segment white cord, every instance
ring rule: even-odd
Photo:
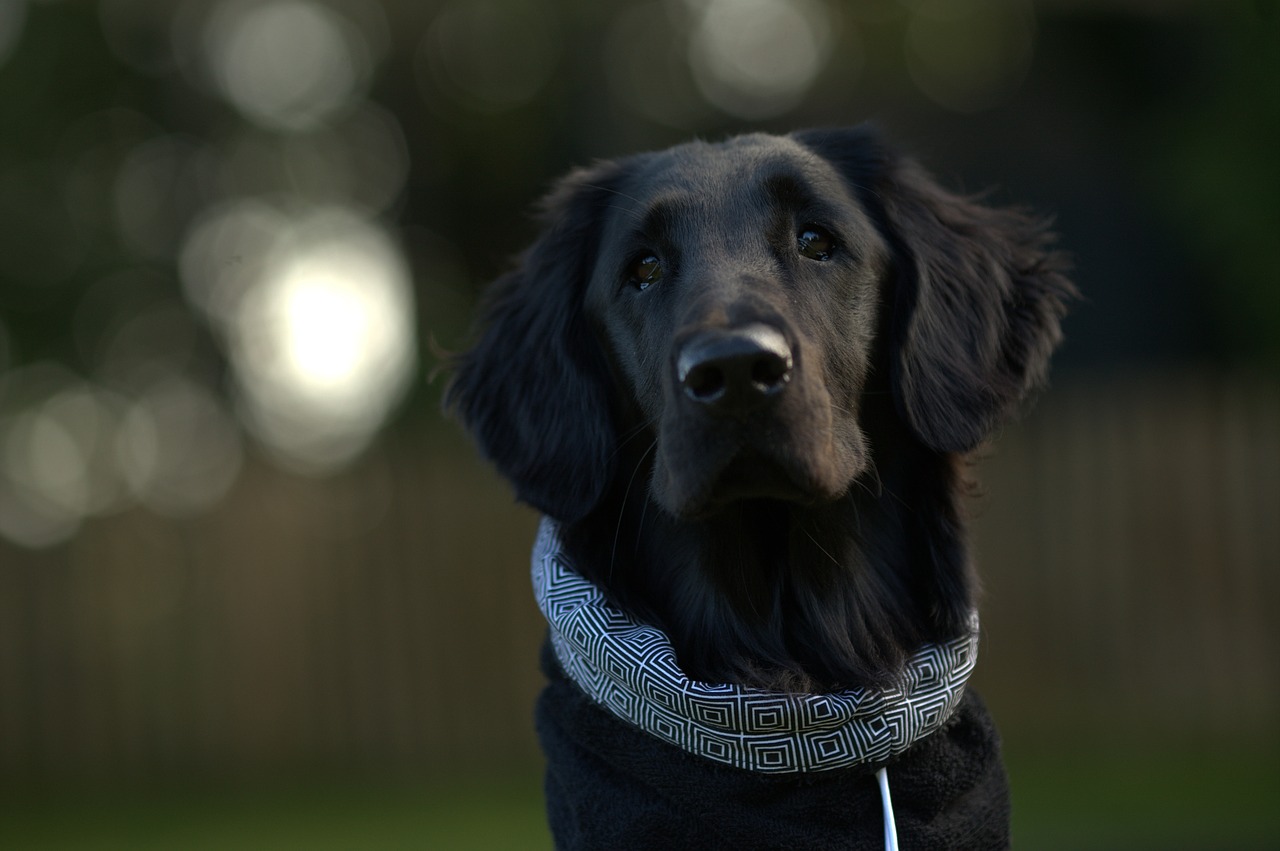
[[[876,773],[882,800],[885,836],[885,851],[899,851],[897,839],[896,828],[890,793],[886,768],[882,767]]]

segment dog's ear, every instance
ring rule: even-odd
[[[613,474],[616,432],[610,407],[609,377],[603,356],[583,313],[584,292],[595,261],[601,222],[609,203],[609,186],[621,170],[615,163],[571,173],[542,201],[542,233],[513,269],[492,284],[481,312],[479,338],[472,348],[456,358],[454,374],[444,400],[471,432],[483,453],[514,486],[519,499],[565,523],[584,517],[599,500]]]
[[[990,207],[943,190],[919,165],[890,151],[874,131],[861,127],[843,131],[817,131],[796,137],[836,166],[881,228],[895,253],[895,277],[886,296],[892,384],[900,411],[923,442],[939,452],[972,451],[1044,379],[1052,351],[1061,339],[1060,322],[1076,292],[1063,273],[1065,258],[1053,249],[1053,236],[1045,223],[1018,211]]]

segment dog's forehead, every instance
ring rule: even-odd
[[[751,133],[715,143],[696,141],[626,160],[622,176],[610,196],[602,233],[603,245],[615,248],[652,241],[654,228],[670,236],[679,234],[702,243],[742,247],[766,231],[780,204],[798,207],[835,227],[844,222],[841,236],[862,254],[876,254],[876,237],[866,211],[833,164],[790,137]]]
[[[760,134],[750,134],[714,143],[698,141],[690,142],[650,155],[628,180],[628,195],[637,206],[648,206],[660,200],[675,199],[709,205],[720,203],[740,204],[745,195],[757,191],[768,178],[784,175],[815,185],[825,185],[834,190],[839,184],[838,177],[828,163],[790,138]]]

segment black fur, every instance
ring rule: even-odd
[[[962,463],[1043,379],[1066,306],[1074,294],[1043,222],[949,194],[867,128],[691,144],[595,166],[568,176],[545,202],[545,232],[492,292],[476,346],[460,358],[446,398],[523,501],[562,522],[564,541],[580,568],[620,606],[669,633],[684,669],[699,679],[815,691],[885,681],[920,643],[958,635],[975,600],[961,512]],[[755,323],[775,329],[787,340],[794,362],[787,386],[756,411],[714,415],[683,392],[675,366],[681,347],[691,336]],[[835,236],[829,260],[798,253],[797,234],[813,224]],[[642,291],[628,280],[638,258],[658,256],[664,275]]]
[[[546,514],[568,522],[578,520],[596,505],[616,469],[616,428],[611,407],[615,395],[604,360],[584,313],[581,291],[597,255],[599,220],[610,201],[608,180],[619,169],[604,166],[593,173],[569,174],[543,202],[544,234],[523,256],[517,267],[492,284],[484,312],[488,329],[469,352],[461,356],[446,398],[478,440],[484,453],[514,485],[520,498]]]

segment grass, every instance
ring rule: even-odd
[[[223,849],[280,849],[334,850],[447,849],[459,851],[502,849],[551,849],[551,843],[545,823],[539,777],[531,775],[484,783],[469,781],[456,785],[306,783],[282,788],[234,789],[219,787],[93,792],[83,789],[55,794],[6,796],[0,823],[0,848],[27,851],[216,851]]]
[[[1087,849],[1280,849],[1280,761],[1272,748],[1264,748],[1252,753],[1222,753],[1211,756],[1163,752],[1094,754],[1084,750],[1021,763],[1012,759],[1008,765],[1013,793],[1013,847],[1047,851]]]
[[[538,776],[525,770],[496,781],[471,780],[448,786],[409,783],[361,784],[348,781],[316,781],[250,789],[219,786],[105,790],[85,788],[42,793],[9,791],[0,798],[0,848],[18,851],[120,851],[246,849],[437,849],[456,851],[475,849],[550,849]],[[1098,849],[1280,849],[1280,770],[1273,750],[1205,756],[1091,754],[1083,750],[1009,764],[1014,794],[1014,847],[1039,851]]]

